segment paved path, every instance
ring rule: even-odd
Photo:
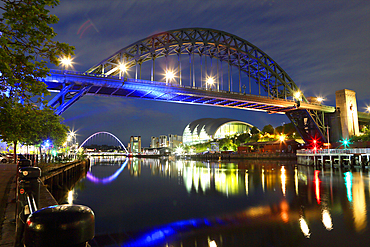
[[[16,184],[15,182],[16,168],[16,164],[5,164],[1,163],[0,166],[0,247],[10,247],[14,246],[15,229],[15,225],[14,221],[15,217],[15,188]]]

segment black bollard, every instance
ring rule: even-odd
[[[32,165],[32,161],[28,159],[20,159],[19,162],[19,167],[31,167]]]
[[[89,207],[78,205],[58,205],[45,208],[35,212],[28,217],[25,230],[25,241],[24,243],[26,247],[40,247],[53,246],[62,247],[60,246],[69,247],[85,247],[88,241],[93,239],[95,232],[95,219],[93,211]]]
[[[18,172],[18,182],[16,198],[16,237],[15,246],[22,246],[22,238],[24,230],[24,225],[27,218],[33,211],[36,211],[39,205],[40,189],[40,184],[38,179],[41,175],[41,169],[37,167],[21,167]]]

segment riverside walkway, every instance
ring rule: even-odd
[[[0,246],[3,247],[14,246],[15,234],[15,212],[16,204],[15,200],[16,174],[16,164],[5,164],[1,163],[0,166]]]
[[[15,197],[16,185],[16,172],[17,168],[16,164],[5,164],[1,163],[0,166],[0,247],[13,247],[15,240],[15,233],[16,227],[15,223],[16,201]],[[40,186],[40,208],[58,204],[54,198],[46,188],[45,186]]]

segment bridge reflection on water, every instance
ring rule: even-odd
[[[94,179],[88,176],[86,180],[82,181],[84,190],[76,191],[77,197],[74,202],[90,206],[96,214],[96,236],[91,245],[96,246],[313,246],[317,245],[328,246],[367,246],[370,242],[367,237],[369,233],[367,212],[369,208],[370,183],[368,170],[316,170],[312,167],[298,166],[293,163],[257,161],[259,162],[244,161],[224,163],[213,162],[177,161],[154,159],[126,159],[108,164],[97,160],[93,163],[90,174]],[[110,177],[118,171],[120,173],[108,182],[101,183],[105,178]]]

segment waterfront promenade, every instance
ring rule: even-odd
[[[15,240],[15,220],[16,202],[15,198],[16,182],[16,164],[2,164],[1,162],[0,167],[0,247],[13,247]],[[49,206],[58,204],[54,198],[46,188],[45,186],[40,186],[40,208],[48,207]]]
[[[16,164],[5,164],[1,163],[0,166],[0,247],[10,247],[14,246],[15,230],[15,212],[16,204],[15,200],[16,174]]]

